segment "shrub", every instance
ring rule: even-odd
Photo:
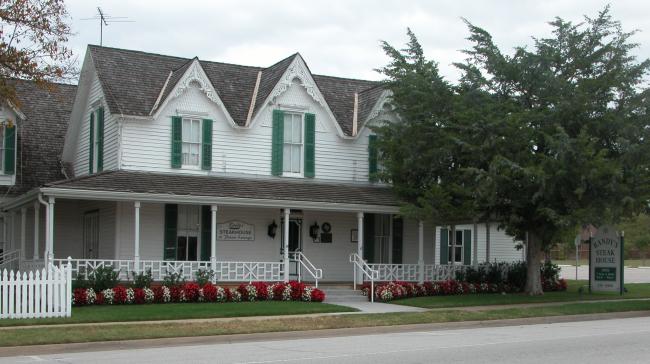
[[[527,277],[527,264],[524,262],[516,262],[510,264],[507,269],[506,279],[505,283],[517,290],[523,290],[525,286]]]
[[[115,271],[112,266],[103,266],[97,268],[91,273],[88,276],[88,280],[90,287],[92,287],[95,292],[99,292],[109,288],[113,288],[117,286],[118,282],[119,270]]]
[[[182,271],[178,273],[167,271],[167,276],[166,274],[163,278],[163,285],[168,287],[172,287],[182,285],[186,282],[183,276]]]
[[[91,284],[90,283],[86,278],[84,274],[81,273],[77,275],[77,276],[72,282],[72,288],[73,290],[78,289],[84,289],[91,288]]]
[[[311,301],[314,302],[323,302],[325,298],[325,293],[321,290],[316,288],[312,290],[311,295]]]
[[[112,289],[113,293],[113,303],[116,304],[122,304],[127,303],[127,291],[125,287],[121,286],[117,286]]]
[[[215,275],[215,272],[209,269],[200,269],[195,272],[195,281],[200,287],[204,287],[207,283],[210,283],[213,279]]]
[[[200,288],[198,284],[194,282],[189,282],[184,284],[183,288],[184,296],[185,300],[189,302],[194,302],[198,301],[199,297],[199,292]]]
[[[150,287],[153,282],[152,273],[151,274],[151,269],[147,269],[146,272],[134,273],[136,272],[131,272],[133,281],[132,283],[132,287],[135,288],[146,288]]]

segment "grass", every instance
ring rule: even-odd
[[[283,301],[267,301],[265,302],[216,303],[190,303],[112,306],[91,306],[73,307],[72,316],[68,318],[34,319],[16,320],[0,320],[0,327],[32,325],[46,325],[84,323],[165,320],[233,317],[290,315],[356,311],[352,308],[324,303]]]
[[[640,266],[650,266],[650,259],[643,260],[639,259],[625,259],[624,265],[628,267],[636,268]],[[564,265],[570,265],[575,266],[575,259],[566,259],[564,260],[553,260],[553,264]],[[589,264],[588,259],[580,259],[578,263],[582,266],[585,266]]]
[[[650,310],[650,301],[619,301],[606,303],[576,303],[545,307],[512,308],[482,311],[467,311],[451,310],[414,313],[366,314],[311,317],[297,317],[290,320],[282,319],[257,320],[244,322],[237,320],[228,322],[186,323],[131,324],[79,327],[61,327],[25,328],[10,330],[0,330],[0,346],[9,346],[123,340],[237,334],[346,328],[467,321],[478,321],[534,317],[559,316],[595,313],[641,311]]]
[[[567,292],[550,292],[546,293],[542,296],[530,296],[523,294],[508,294],[504,295],[496,294],[481,294],[453,296],[417,297],[394,301],[395,304],[425,308],[437,308],[460,307],[492,305],[521,304],[532,303],[565,302],[584,300],[627,299],[640,298],[650,298],[650,284],[646,283],[626,284],[628,292],[622,296],[615,293],[600,293],[586,294],[588,281],[568,281],[569,286]],[[584,293],[579,292],[580,287],[584,287]]]

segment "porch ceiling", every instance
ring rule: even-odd
[[[281,207],[309,209],[340,210],[393,213],[398,211],[398,201],[389,187],[320,182],[309,180],[270,178],[252,178],[172,174],[117,170],[51,183],[41,188],[41,192],[55,197],[112,200],[132,200],[156,202],[218,204],[227,205]]]

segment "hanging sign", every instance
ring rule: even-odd
[[[217,224],[217,241],[255,241],[254,229],[254,225],[246,223],[242,221],[233,220],[225,223]]]
[[[617,233],[616,229],[610,226],[602,226],[590,240],[591,244],[590,251],[590,287],[591,291],[605,291],[622,292],[623,286],[623,238]]]

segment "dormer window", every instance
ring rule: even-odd
[[[197,167],[199,166],[201,147],[201,119],[183,118],[183,123],[182,138],[183,142],[182,147],[182,163],[184,167],[186,166]]]
[[[287,113],[284,113],[283,168],[283,175],[288,175],[301,176],[303,171],[302,169],[303,163],[303,115],[296,113]]]

